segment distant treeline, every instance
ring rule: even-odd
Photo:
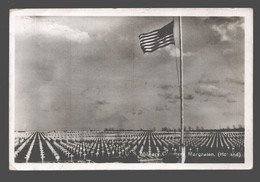
[[[104,131],[163,131],[176,132],[180,132],[180,129],[172,129],[164,127],[164,128],[160,129],[162,130],[150,129],[121,129],[109,128],[105,128]],[[213,129],[207,129],[201,128],[197,128],[195,129],[185,129],[185,132],[189,132],[190,130],[190,132],[195,131],[200,132],[204,131],[203,132],[207,131],[209,132],[220,131],[224,131],[228,132],[229,131],[233,131],[244,132],[244,128],[229,128]]]
[[[185,132],[190,132],[194,131],[199,132],[207,132],[224,131],[226,132],[231,131],[229,132],[235,131],[240,132],[244,132],[244,127],[233,128],[229,128],[213,129],[205,129],[202,127],[198,127],[194,129],[192,128],[186,128],[185,126]],[[178,129],[172,128],[164,127],[160,129],[159,130],[154,128],[152,129],[141,129],[143,128],[137,129],[126,129],[110,128],[106,128],[102,131],[145,131],[149,132],[156,131],[162,131],[175,132],[179,132],[181,131],[179,127]],[[103,130],[98,130],[94,129],[96,130],[57,130],[47,131],[50,132],[58,132],[62,131],[64,132],[73,133],[79,131],[94,131],[98,132]],[[25,131],[14,131],[17,132],[27,132]]]

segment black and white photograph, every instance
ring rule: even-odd
[[[167,8],[163,9],[10,9],[10,44],[9,151],[9,170],[81,170],[162,169],[166,170],[191,169],[251,169],[253,165],[253,50],[253,11],[248,8],[227,9],[223,8],[195,8],[183,9]]]

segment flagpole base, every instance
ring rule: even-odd
[[[181,163],[185,163],[186,157],[186,153],[185,146],[182,146],[181,149]]]

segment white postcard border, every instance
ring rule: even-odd
[[[194,170],[205,169],[212,170],[219,169],[224,170],[249,169],[253,169],[253,10],[249,8],[162,8],[152,8],[134,9],[128,8],[130,9],[14,9],[10,10],[10,29],[9,40],[10,44],[9,49],[9,54],[10,58],[9,63],[9,125],[9,169],[12,170],[184,170]],[[234,164],[228,163],[214,164],[210,163],[205,164],[201,163],[191,164],[176,164],[154,163],[145,164],[143,163],[130,164],[120,163],[104,163],[100,164],[94,163],[19,163],[14,163],[14,134],[15,112],[15,33],[15,16],[191,16],[241,16],[245,17],[245,99],[244,109],[245,113],[244,117],[245,123],[245,162],[242,164]]]

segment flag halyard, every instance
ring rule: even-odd
[[[173,27],[174,23],[173,21],[171,22],[160,29],[155,30],[148,33],[143,33],[139,35],[140,45],[143,52],[144,53],[148,52],[152,52],[160,48],[167,46],[171,44],[175,44],[175,42],[173,32]]]

